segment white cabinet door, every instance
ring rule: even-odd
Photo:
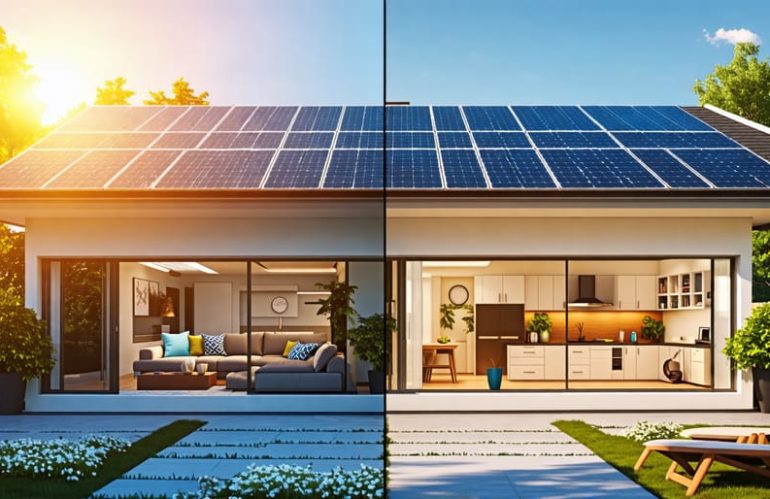
[[[595,289],[596,297],[604,302],[614,303],[614,286],[615,276],[603,275],[597,275],[595,278]]]
[[[658,379],[659,367],[658,351],[659,347],[655,346],[637,346],[636,371],[636,379],[641,380],[653,380]]]
[[[637,347],[625,346],[623,349],[623,380],[637,380]]]
[[[590,346],[590,380],[607,380],[612,379],[611,356],[611,347],[604,347]]]
[[[475,294],[474,296],[476,304],[496,304],[502,302],[502,298],[503,276],[476,276],[474,280],[475,282]]]
[[[657,310],[656,276],[636,276],[636,292],[637,310]]]
[[[566,307],[566,300],[565,277],[564,275],[558,275],[552,276],[553,288],[553,310],[564,310]]]
[[[692,376],[692,348],[683,348],[681,353],[678,359],[680,363],[683,374],[682,380],[685,382],[691,382]]]
[[[619,310],[636,310],[636,276],[616,276],[615,280],[614,299],[615,308]]]
[[[502,283],[503,303],[520,304],[525,304],[525,287],[524,276],[502,276]]]
[[[553,276],[538,276],[538,306],[540,310],[554,310],[555,308],[553,300]]]
[[[538,276],[532,275],[527,275],[525,278],[525,310],[529,311],[538,310],[540,309],[539,304],[539,281]]]
[[[545,349],[545,380],[565,380],[566,371],[565,346],[547,346]]]

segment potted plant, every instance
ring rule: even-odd
[[[657,320],[648,315],[643,318],[641,330],[642,337],[650,340],[653,342],[659,342],[664,337],[665,331],[665,326],[662,321]]]
[[[552,327],[552,322],[547,313],[535,313],[532,319],[527,322],[527,329],[531,332],[537,332],[539,336],[539,342],[548,343],[550,339],[550,335]]]
[[[440,304],[440,319],[439,323],[441,331],[450,331],[453,329],[455,322],[455,314],[456,306],[451,304]],[[437,342],[441,344],[446,344],[451,341],[450,337],[446,334],[443,333],[438,337]]]
[[[754,309],[742,328],[736,331],[735,335],[727,340],[723,353],[733,360],[737,369],[745,370],[752,369],[755,391],[761,412],[770,414],[770,304],[763,304]]]
[[[501,386],[503,370],[502,368],[497,366],[496,360],[494,358],[490,358],[489,361],[492,367],[487,368],[487,377],[489,389],[495,391],[499,391]]]
[[[34,311],[23,306],[20,299],[5,290],[0,290],[0,395],[0,414],[18,414],[24,410],[24,399],[27,382],[34,378],[50,373],[54,365],[52,341],[46,330],[45,322],[39,319]]]
[[[458,307],[462,309],[465,313],[461,319],[466,325],[466,334],[474,333],[475,329],[475,324],[474,309],[473,305],[468,304]]]
[[[317,283],[316,286],[325,291],[329,292],[328,297],[319,299],[316,303],[320,305],[316,315],[325,315],[329,317],[332,342],[337,346],[339,352],[346,352],[346,343],[347,339],[346,334],[348,324],[348,320],[356,317],[356,313],[352,306],[354,303],[353,296],[358,286],[349,285],[345,282],[334,280],[327,283]]]
[[[385,387],[385,378],[384,367],[389,353],[390,335],[396,328],[396,322],[391,316],[386,317],[382,314],[374,314],[367,317],[360,317],[356,326],[348,331],[348,337],[355,350],[355,354],[362,360],[371,363],[372,369],[368,371],[370,394],[383,394]]]

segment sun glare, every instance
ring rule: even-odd
[[[35,72],[39,78],[39,85],[36,93],[39,100],[44,104],[45,108],[42,118],[43,124],[47,125],[55,122],[63,117],[81,102],[88,101],[89,90],[82,79],[78,77],[75,71],[70,67],[52,64],[35,64]]]

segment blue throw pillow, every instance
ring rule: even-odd
[[[291,350],[289,353],[288,358],[294,360],[306,360],[312,356],[319,347],[321,345],[314,343],[304,343],[298,342]]]
[[[227,355],[224,348],[224,335],[212,335],[202,334],[203,341],[204,347],[204,354],[208,356],[215,355]]]
[[[172,334],[168,333],[161,333],[164,350],[164,357],[187,356],[189,355],[189,332]]]

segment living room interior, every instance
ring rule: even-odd
[[[696,391],[730,388],[731,380],[714,380],[713,363],[715,352],[712,340],[715,328],[730,328],[731,276],[730,259],[695,258],[499,260],[421,260],[405,261],[403,305],[400,309],[406,316],[401,361],[393,359],[402,368],[393,372],[404,377],[405,390],[446,391],[494,391],[490,368],[498,369],[499,389],[505,391],[591,390]]]
[[[320,301],[331,294],[320,285],[346,280],[346,262],[328,260],[272,261],[175,261],[159,259],[133,262],[67,261],[51,263],[51,301],[61,305],[52,326],[53,340],[61,345],[57,366],[49,381],[52,391],[101,393],[114,390],[116,375],[118,391],[122,393],[161,393],[187,391],[209,395],[245,393],[250,390],[277,393],[340,392],[350,389],[345,359],[332,342],[329,316],[318,313]],[[203,343],[204,335],[220,337],[222,352],[196,351],[195,343]],[[311,344],[309,357],[289,358],[295,342]],[[118,337],[109,334],[111,320],[117,323]],[[250,321],[252,334],[250,351],[245,337]],[[182,346],[182,351],[170,352],[170,341]],[[251,373],[245,368],[251,356]]]

